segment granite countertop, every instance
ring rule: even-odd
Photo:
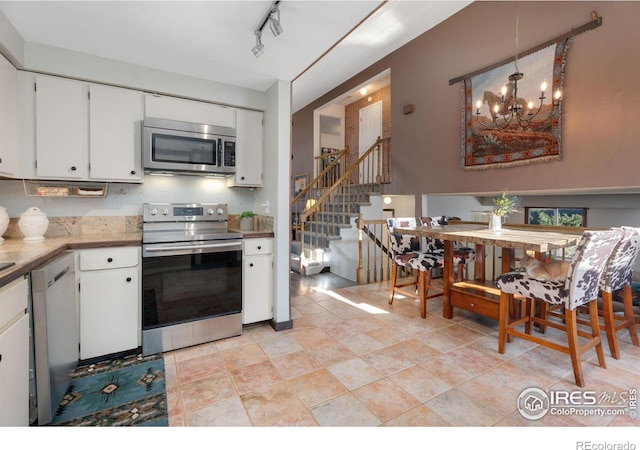
[[[0,266],[4,263],[15,261],[15,265],[0,271],[0,287],[24,275],[37,268],[51,259],[69,250],[126,246],[138,246],[142,244],[142,232],[125,232],[122,233],[86,234],[63,237],[53,237],[40,241],[25,241],[20,238],[8,238],[0,243]],[[265,230],[246,231],[232,230],[242,233],[242,237],[248,239],[255,238],[274,237],[273,231]]]
[[[25,241],[19,238],[10,238],[0,242],[0,264],[8,262],[15,262],[15,265],[0,271],[0,287],[26,274],[45,263],[49,260],[69,250],[96,248],[104,248],[122,246],[141,246],[142,238],[141,232],[131,232],[118,234],[89,234],[67,237],[54,237],[39,241]]]

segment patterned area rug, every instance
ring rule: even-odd
[[[138,355],[134,355],[78,367],[60,404],[51,425],[56,426],[168,426],[166,394],[164,372],[164,363],[162,355],[153,355],[145,357]]]

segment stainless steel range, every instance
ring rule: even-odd
[[[228,231],[228,209],[226,204],[208,203],[151,203],[143,205],[142,266],[143,289],[142,312],[142,354],[147,355],[181,348],[242,334],[242,234]]]

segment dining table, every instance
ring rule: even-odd
[[[443,316],[449,319],[453,318],[454,307],[459,308],[500,321],[501,307],[501,292],[495,285],[494,279],[485,279],[485,246],[501,247],[501,274],[514,270],[515,258],[515,250],[532,252],[540,259],[549,251],[576,246],[583,231],[561,232],[554,230],[544,230],[542,226],[537,227],[521,228],[505,226],[499,231],[491,231],[486,224],[450,224],[441,226],[398,227],[396,232],[433,239],[438,239],[444,241],[443,290]],[[474,244],[476,253],[472,278],[460,280],[454,277],[454,247],[458,241],[466,244]],[[514,315],[513,305],[505,305],[503,300],[502,308],[509,308],[509,314]]]

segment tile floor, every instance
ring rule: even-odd
[[[506,354],[497,353],[497,322],[456,309],[452,321],[442,318],[442,300],[437,298],[429,301],[427,318],[421,320],[417,303],[412,299],[396,297],[392,306],[388,304],[388,283],[354,286],[347,282],[331,282],[319,275],[313,282],[291,279],[291,305],[292,329],[276,333],[267,323],[246,328],[241,336],[165,353],[166,377],[170,426],[277,427],[342,427],[557,426],[639,426],[640,421],[629,416],[588,417],[577,415],[553,416],[549,414],[537,421],[524,419],[516,409],[516,399],[525,388],[538,387],[544,390],[577,390],[568,356],[521,340],[508,344]],[[582,363],[588,389],[601,393],[618,393],[640,388],[640,348],[632,346],[627,332],[620,332],[622,359],[613,360],[605,347],[607,369],[600,368],[593,350]]]

